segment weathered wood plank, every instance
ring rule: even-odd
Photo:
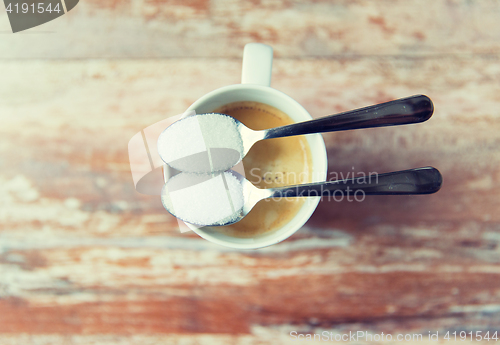
[[[276,60],[272,85],[298,99],[315,117],[419,93],[428,94],[435,102],[435,116],[427,123],[413,126],[364,130],[325,135],[330,158],[330,173],[389,171],[427,165],[437,166],[444,175],[444,186],[437,195],[408,197],[374,197],[361,203],[323,201],[307,226],[284,243],[256,252],[238,252],[208,243],[191,233],[179,234],[175,220],[164,212],[157,198],[138,195],[133,188],[128,163],[127,142],[137,131],[170,115],[179,114],[201,95],[215,88],[238,81],[241,62],[231,59],[211,59],[47,61],[1,61],[0,110],[2,142],[0,146],[0,341],[5,344],[126,343],[288,344],[290,330],[307,332],[365,330],[376,332],[426,332],[430,330],[491,330],[500,328],[499,316],[500,166],[499,144],[500,74],[498,58],[441,57],[437,58],[396,58]]]
[[[12,35],[5,11],[0,22],[0,30],[3,34],[0,41],[0,58],[145,58],[174,57],[229,57],[240,58],[243,46],[247,43],[256,41],[273,45],[277,57],[394,55],[415,56],[458,54],[498,54],[500,50],[499,22],[500,4],[495,0],[477,1],[458,0],[356,1],[306,1],[286,0],[256,1],[234,0],[201,0],[191,1],[169,0],[124,0],[102,1],[84,1],[63,17],[23,33]]]

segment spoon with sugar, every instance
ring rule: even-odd
[[[278,188],[261,189],[256,187],[242,176],[233,171],[227,171],[215,176],[205,174],[181,173],[173,177],[164,185],[161,195],[162,204],[171,214],[186,222],[200,226],[221,226],[233,224],[244,218],[261,199],[272,198],[277,201],[281,198],[296,197],[333,196],[334,200],[350,195],[357,199],[369,195],[398,195],[429,194],[437,192],[440,188],[442,183],[442,177],[439,171],[432,167],[424,167],[415,169],[326,182],[297,185]]]
[[[240,122],[229,115],[213,113],[189,116],[174,123],[165,129],[160,135],[158,141],[158,152],[162,160],[171,167],[184,172],[201,173],[221,172],[230,169],[242,160],[256,142],[267,139],[317,133],[409,124],[424,122],[430,118],[433,112],[433,103],[427,96],[417,95],[405,98],[304,122],[259,131],[251,130]]]

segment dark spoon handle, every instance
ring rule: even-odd
[[[265,138],[266,139],[316,133],[348,130],[377,127],[401,125],[424,122],[432,116],[433,110],[433,103],[426,95],[416,95],[411,97],[396,100],[363,108],[308,121],[280,127],[268,129]]]
[[[380,174],[373,174],[369,176],[319,183],[298,185],[281,188],[277,188],[273,190],[273,198],[286,197],[302,197],[328,195],[339,197],[343,195],[355,195],[355,193],[362,195],[400,195],[423,194],[429,194],[437,192],[440,188],[442,183],[442,177],[439,171],[432,167],[419,168],[395,172]]]

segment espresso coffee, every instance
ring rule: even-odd
[[[309,144],[304,136],[289,137],[263,140],[256,143],[242,161],[247,179],[256,186],[260,188],[271,188],[312,182],[312,159]],[[260,201],[245,218],[235,224],[213,228],[214,230],[232,237],[251,238],[278,229],[290,221],[297,213],[304,203],[304,198],[282,198],[278,200],[268,199]],[[261,130],[295,123],[287,114],[271,106],[256,102],[234,102],[213,110],[213,112],[226,114],[235,118],[253,130]]]

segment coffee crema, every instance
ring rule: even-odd
[[[309,144],[304,136],[287,137],[263,140],[255,143],[242,162],[244,167],[246,179],[259,188],[272,188],[312,182],[312,157]],[[279,200],[267,199],[258,202],[247,216],[240,221],[231,225],[211,228],[215,231],[223,233],[227,236],[245,238],[255,237],[280,228],[290,221],[304,204],[304,198],[283,198]],[[295,122],[285,113],[271,106],[262,103],[245,101],[231,103],[213,110],[213,112],[227,114],[238,120],[251,129],[256,130],[262,130],[291,124]]]

